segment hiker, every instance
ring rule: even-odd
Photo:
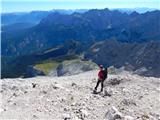
[[[107,78],[107,74],[108,74],[107,68],[104,68],[103,65],[99,65],[99,70],[100,68],[98,75],[98,80],[96,86],[94,90],[94,93],[98,92],[97,91],[97,89],[100,83],[101,83],[101,91],[99,92],[103,92],[103,89],[104,85],[103,84],[106,78]]]

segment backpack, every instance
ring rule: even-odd
[[[108,76],[108,71],[106,67],[103,71],[104,79],[105,80]]]

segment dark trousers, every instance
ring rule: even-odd
[[[101,91],[103,91],[104,84],[103,86],[104,80],[100,80],[98,79],[95,89],[96,91],[98,87],[101,82]]]

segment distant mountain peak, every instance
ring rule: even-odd
[[[130,14],[132,16],[136,16],[141,15],[137,12],[135,11]]]

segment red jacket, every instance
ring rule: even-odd
[[[103,71],[101,69],[98,74],[99,79],[102,80],[103,80],[104,76]]]

